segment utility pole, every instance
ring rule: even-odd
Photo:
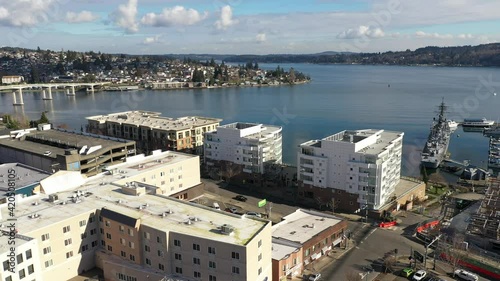
[[[427,256],[428,252],[428,247],[432,245],[435,242],[439,240],[442,234],[439,234],[438,236],[427,245],[426,245],[425,249],[424,262],[424,269],[428,269],[426,267]],[[435,256],[435,250],[434,252],[434,258]]]

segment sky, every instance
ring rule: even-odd
[[[451,46],[474,45],[496,42],[500,42],[500,1],[496,0],[275,0],[62,0],[0,0],[0,46],[49,49],[54,50],[98,51],[107,53],[154,54],[305,54],[328,51],[373,52],[397,51],[428,46]]]

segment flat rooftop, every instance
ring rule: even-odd
[[[163,165],[172,165],[186,160],[200,157],[197,155],[189,154],[173,151],[163,151],[157,150],[152,152],[151,156],[146,156],[143,154],[127,157],[126,162],[110,166],[104,169],[109,171],[114,170],[115,178],[120,179],[124,176],[129,177],[137,175],[148,171],[157,169]]]
[[[285,258],[293,253],[298,251],[300,249],[300,245],[296,245],[295,243],[291,243],[287,241],[284,243],[278,239],[274,238],[272,240],[272,259],[277,260],[281,260]]]
[[[246,128],[261,126],[261,130],[257,133],[247,135],[243,136],[243,138],[256,140],[260,140],[268,137],[277,132],[282,130],[282,127],[278,126],[262,124],[254,123],[235,122],[237,123],[232,123],[224,125],[219,126],[218,125],[217,130],[221,128],[223,129],[230,130],[237,130],[248,129]],[[216,135],[218,131],[211,131],[210,134],[212,134]]]
[[[304,243],[328,228],[341,222],[342,219],[329,215],[318,212],[300,209],[298,209],[293,213],[283,218],[283,221],[280,222],[272,227],[272,238],[282,239],[299,243],[304,245]]]
[[[9,171],[10,169],[14,169],[17,176],[15,179],[15,183],[17,188],[25,187],[26,186],[39,182],[51,174],[45,172],[22,164],[16,163],[8,163],[6,164],[0,164],[0,191],[8,191],[8,186],[7,186]]]
[[[311,140],[300,145],[301,147],[306,146],[321,148],[322,146],[322,142],[341,142],[352,143],[354,144],[371,137],[380,136],[371,144],[365,147],[360,149],[355,152],[369,152],[369,154],[378,154],[382,152],[393,142],[398,138],[405,134],[402,132],[391,131],[372,129],[364,129],[366,130],[343,131],[333,135],[324,138],[320,140]]]
[[[160,195],[147,194],[139,196],[128,195],[122,192],[122,186],[113,182],[121,179],[121,175],[102,175],[88,179],[83,185],[63,191],[57,186],[59,202],[49,202],[46,194],[35,195],[27,198],[20,204],[16,204],[16,226],[20,234],[29,236],[32,231],[36,229],[48,227],[53,224],[70,219],[76,215],[95,211],[104,207],[115,212],[141,220],[141,224],[155,228],[223,242],[231,244],[244,245],[249,241],[270,222],[265,220],[232,214],[192,203]],[[230,235],[221,234],[219,228],[225,224],[234,227],[234,232]],[[8,210],[5,204],[1,207],[2,223],[7,226]],[[83,194],[76,203],[72,200],[78,191]],[[44,186],[44,191],[51,187]]]
[[[27,151],[36,154],[56,159],[58,154],[63,155],[65,154],[65,150],[73,148],[78,150],[85,146],[88,148],[100,145],[104,148],[110,148],[121,147],[127,144],[132,145],[136,142],[122,139],[103,136],[85,133],[66,131],[64,130],[52,129],[40,131],[38,130],[31,131],[23,136],[22,138],[15,138],[15,135],[7,138],[0,138],[0,145],[20,150]],[[50,155],[46,155],[48,151],[51,151]]]
[[[196,127],[220,123],[223,119],[196,116],[178,117],[180,118],[161,117],[159,112],[141,111],[129,111],[127,112],[116,113],[105,115],[101,115],[86,117],[87,120],[99,121],[99,123],[112,122],[122,124],[134,125],[138,127],[140,126],[144,126],[160,130],[187,130]]]

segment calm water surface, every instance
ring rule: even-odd
[[[76,97],[65,96],[62,92],[53,94],[53,101],[43,101],[41,93],[24,93],[24,107],[13,107],[11,93],[0,93],[0,112],[25,114],[32,119],[38,119],[42,111],[48,111],[47,116],[56,125],[64,123],[77,130],[86,123],[85,116],[130,110],[146,110],[162,112],[164,116],[178,117],[188,115],[210,116],[224,119],[223,124],[236,121],[258,122],[283,126],[283,153],[285,162],[295,165],[297,145],[311,139],[319,139],[346,129],[378,128],[405,132],[404,145],[403,174],[417,176],[420,153],[428,134],[431,123],[436,114],[437,107],[443,97],[449,106],[448,118],[459,121],[468,117],[484,117],[495,120],[500,119],[500,95],[496,96],[492,92],[500,92],[500,68],[460,68],[426,67],[337,65],[281,64],[287,70],[291,67],[310,75],[313,80],[310,84],[278,87],[261,87],[191,90],[117,92],[77,93]],[[453,136],[449,150],[454,160],[469,160],[473,165],[484,166],[487,158],[487,140],[479,133],[463,133],[460,128]],[[261,64],[261,68],[274,69],[277,65]],[[485,85],[485,81],[493,81],[491,85]]]

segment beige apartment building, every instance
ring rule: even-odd
[[[182,193],[199,183],[199,157],[170,151],[154,153],[147,157],[140,155],[128,158],[126,163],[108,168],[107,172],[87,179],[77,172],[59,172],[41,181],[41,193],[21,199],[16,206],[16,230],[22,244],[17,248],[17,255],[23,253],[19,263],[16,258],[15,272],[0,272],[2,280],[19,280],[24,273],[28,278],[21,280],[67,280],[83,272],[96,267],[103,269],[105,280],[126,280],[130,281],[149,280],[161,280],[166,276],[175,280],[271,280],[272,271],[271,260],[271,222],[265,220],[232,214],[167,196]],[[7,231],[9,213],[8,204],[0,205],[2,230]],[[8,267],[9,249],[2,247],[0,253],[3,263]],[[161,186],[163,177],[166,183],[165,188]],[[170,178],[174,178],[171,186]]]
[[[180,151],[202,155],[203,151],[203,134],[216,128],[223,119],[193,116],[176,118],[162,117],[160,112],[138,111],[128,111],[124,112],[87,117],[88,123],[87,131],[91,133],[133,140],[137,142],[138,149],[148,152],[156,149]]]

